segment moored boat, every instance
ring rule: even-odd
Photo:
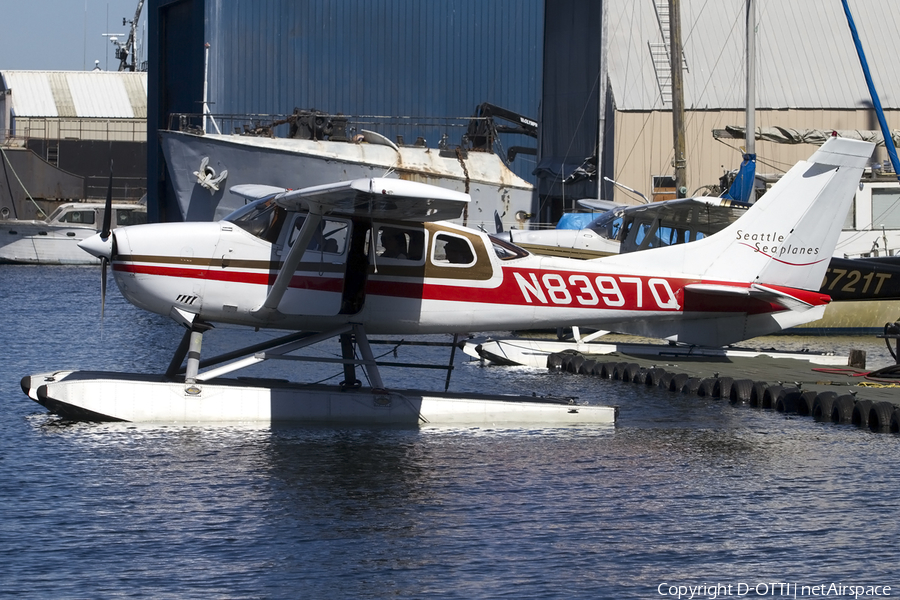
[[[270,185],[293,188],[323,184],[339,180],[387,176],[434,185],[469,194],[472,200],[464,214],[453,222],[469,227],[494,230],[496,213],[505,228],[523,228],[534,211],[533,186],[513,172],[502,158],[493,152],[493,142],[499,130],[485,117],[472,118],[470,125],[486,124],[483,128],[472,126],[464,136],[465,143],[453,147],[443,138],[436,146],[429,146],[422,137],[406,144],[398,134],[396,142],[373,129],[396,130],[396,125],[359,121],[350,117],[303,112],[263,126],[242,128],[234,125],[249,122],[251,118],[209,116],[206,127],[197,126],[197,115],[174,115],[172,128],[159,132],[161,147],[182,218],[186,220],[216,220],[243,206],[243,199],[228,193],[229,189],[237,185],[265,182]],[[536,136],[536,123],[522,117],[529,124],[513,132]],[[528,153],[531,149],[514,147],[509,154]]]
[[[57,265],[76,265],[99,264],[100,260],[78,247],[79,242],[98,233],[103,222],[104,202],[71,202],[60,205],[46,220],[28,220],[8,219],[0,220],[0,263],[46,264]],[[141,203],[120,203],[113,203],[112,227],[146,223],[146,205]]]

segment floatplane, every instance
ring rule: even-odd
[[[615,422],[616,408],[539,398],[395,390],[384,385],[370,345],[369,334],[406,335],[589,326],[707,345],[724,345],[820,318],[830,298],[819,287],[855,189],[874,147],[870,143],[834,138],[807,160],[797,163],[740,221],[698,242],[587,261],[535,255],[485,233],[448,223],[469,201],[467,194],[398,179],[367,178],[294,190],[258,185],[237,186],[230,190],[251,202],[219,222],[159,223],[105,230],[81,243],[83,248],[101,259],[104,274],[108,263],[124,298],[142,309],[170,317],[184,326],[186,332],[166,374],[148,375],[63,370],[26,376],[21,383],[26,394],[55,413],[77,419],[168,422],[285,420],[408,424],[537,422],[541,424]],[[229,378],[225,375],[265,360],[291,358],[300,349],[335,336],[341,339],[346,381],[333,387]],[[269,343],[201,362],[202,336],[215,322],[292,332]],[[354,380],[356,366],[364,368],[369,386]]]

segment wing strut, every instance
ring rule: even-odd
[[[254,316],[265,321],[276,320],[283,317],[278,311],[278,307],[289,284],[307,248],[322,220],[323,216],[322,206],[314,204],[310,206],[309,213],[301,227],[300,232],[290,249],[266,299],[261,306],[250,313]]]

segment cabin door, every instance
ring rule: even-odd
[[[352,222],[348,219],[325,217],[320,222],[295,272],[279,308],[282,313],[330,316],[339,314],[341,310],[344,283],[352,229]],[[287,255],[288,250],[298,237],[307,215],[303,213],[289,213],[287,226],[279,237],[280,254],[282,259]]]

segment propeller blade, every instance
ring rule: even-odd
[[[101,237],[105,239],[109,237],[111,230],[112,202],[113,167],[113,162],[111,159],[110,164],[110,170],[107,193],[103,222],[103,226],[101,232]]]
[[[100,258],[101,264],[101,320],[103,319],[105,308],[105,301],[107,285],[107,270],[108,260],[105,256]]]
[[[109,242],[109,256],[100,256],[101,266],[101,321],[103,320],[105,309],[105,301],[107,285],[107,267],[114,251],[114,241],[111,237],[112,199],[113,169],[113,161],[110,159],[110,170],[106,200],[104,212],[102,229],[100,235],[101,240],[105,243]]]

